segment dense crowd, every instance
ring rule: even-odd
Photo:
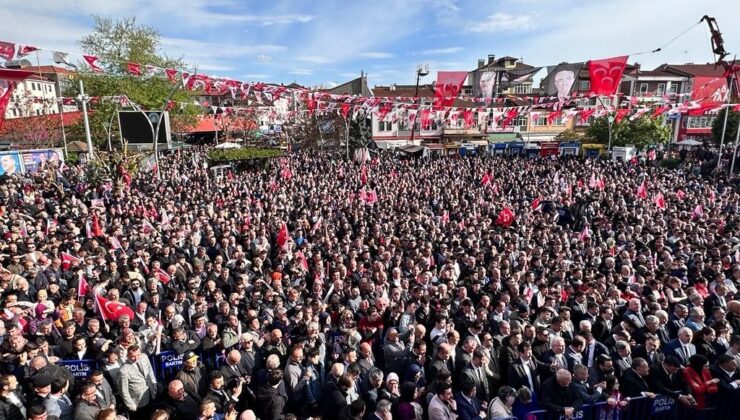
[[[362,165],[333,156],[301,154],[268,162],[266,167],[218,174],[208,170],[203,149],[190,149],[161,157],[156,171],[131,175],[122,168],[99,181],[85,165],[46,168],[35,175],[0,176],[0,247],[2,303],[0,330],[0,419],[112,419],[122,415],[140,419],[332,419],[412,420],[525,418],[528,412],[542,409],[571,419],[585,405],[603,402],[602,412],[627,410],[634,399],[667,396],[680,405],[701,411],[740,398],[740,260],[739,193],[733,185],[681,170],[669,170],[647,163],[492,157],[453,157],[403,160],[389,153]],[[174,352],[183,364],[164,378],[154,362],[160,353]],[[81,375],[67,367],[75,360],[95,360],[94,368]]]

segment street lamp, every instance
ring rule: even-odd
[[[82,80],[80,78],[79,83],[80,92],[76,99],[81,103],[82,109],[84,127],[87,144],[88,152],[88,159],[91,161],[93,157],[93,147],[87,111],[87,104],[90,99],[84,92],[84,85]]]
[[[615,118],[613,115],[609,115],[608,118],[608,153],[612,152],[611,151],[612,135],[612,129]]]
[[[420,108],[421,101],[419,98],[419,86],[420,78],[426,76],[430,73],[428,64],[418,64],[416,70],[416,83],[415,88],[414,103],[416,103],[416,100],[419,99],[419,107],[417,107],[417,118],[418,116],[418,108]],[[416,117],[412,124],[411,130],[411,134],[410,143],[413,144],[415,131],[415,127],[417,119]],[[421,130],[421,124],[420,127]]]

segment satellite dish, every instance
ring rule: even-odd
[[[160,114],[155,112],[153,112],[148,114],[148,118],[152,124],[156,124],[159,122],[160,118]]]

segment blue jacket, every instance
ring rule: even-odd
[[[460,390],[454,397],[456,402],[458,419],[461,420],[483,420],[479,415],[482,409],[481,403],[477,397],[472,397],[472,405]]]

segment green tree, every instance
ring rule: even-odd
[[[573,130],[567,130],[560,132],[555,138],[555,140],[560,141],[574,141],[579,140],[583,138],[583,134],[579,132],[577,132]]]
[[[104,17],[94,16],[94,30],[79,41],[83,51],[100,59],[101,66],[105,69],[105,73],[94,73],[84,65],[80,66],[81,71],[76,75],[84,82],[86,95],[93,97],[108,97],[124,95],[145,110],[160,110],[175,87],[167,78],[160,74],[148,76],[133,76],[128,73],[126,62],[140,63],[143,72],[147,64],[162,68],[184,68],[182,59],[173,59],[159,53],[161,42],[161,36],[157,30],[149,26],[139,25],[133,17],[114,20]],[[113,139],[119,138],[115,115],[120,106],[115,102],[101,100],[91,106],[90,127],[94,142],[99,145],[107,143],[109,133]],[[170,113],[171,126],[193,126],[196,122],[196,115],[202,112],[198,106],[174,106]],[[183,89],[177,89],[170,99],[176,102],[191,102],[193,94]],[[70,129],[71,136],[81,138],[83,131],[81,124]],[[75,83],[65,95],[76,96],[79,92],[79,86]]]
[[[620,146],[632,145],[640,149],[644,149],[653,144],[665,143],[670,139],[671,131],[669,126],[664,124],[661,120],[652,119],[649,115],[644,115],[634,121],[622,120],[617,133],[616,137],[613,141],[613,145]]]
[[[586,131],[586,136],[591,139],[592,142],[602,144],[608,144],[609,136],[609,125],[607,116],[603,116],[594,119],[589,126]],[[612,139],[614,139],[614,135],[617,130],[619,123],[614,123],[612,129]]]
[[[734,142],[740,121],[740,113],[738,112],[730,111],[727,123],[725,138],[725,144],[734,143]],[[714,120],[712,126],[712,139],[718,146],[721,142],[723,128],[724,124],[725,114],[727,112],[727,108],[723,108],[717,115]]]

